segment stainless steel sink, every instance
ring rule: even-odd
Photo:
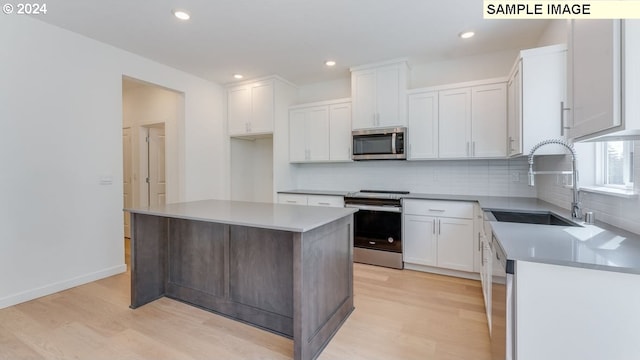
[[[579,226],[579,225],[556,215],[550,212],[522,212],[500,211],[491,211],[496,221],[503,222],[525,223],[532,224],[552,225],[563,226]]]

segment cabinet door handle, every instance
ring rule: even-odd
[[[470,155],[470,144],[468,141],[466,144],[466,154],[468,158]]]
[[[436,230],[436,219],[433,219],[433,231],[432,231],[435,236]]]
[[[478,232],[478,251],[482,250],[481,249],[480,243],[481,245],[480,237],[481,239],[480,235],[480,232]]]
[[[515,140],[510,136],[509,137],[509,154],[511,154],[515,149],[513,148],[513,144]]]
[[[482,246],[480,250],[481,250],[481,265],[484,266],[485,259],[484,256],[484,246]]]
[[[564,106],[564,101],[561,101],[560,104],[560,110],[561,116],[560,120],[561,136],[564,136],[564,130],[566,129],[570,129],[570,127],[565,126],[564,113],[566,113],[564,112],[572,109]]]
[[[441,232],[441,220],[438,220],[438,233],[440,236]]]

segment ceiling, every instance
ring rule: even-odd
[[[300,85],[347,77],[351,66],[407,57],[411,64],[416,64],[534,46],[547,25],[547,20],[483,20],[481,0],[208,0],[50,0],[48,4],[48,13],[38,19],[221,84],[233,82],[233,73],[243,73],[246,79],[275,74]],[[171,11],[178,8],[191,12],[191,19],[185,22],[174,17]],[[467,30],[476,31],[476,36],[467,40],[460,39],[457,34]],[[323,66],[326,59],[336,59],[337,65],[331,69]]]

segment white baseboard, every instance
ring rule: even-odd
[[[81,285],[98,280],[121,273],[125,272],[127,268],[126,264],[122,264],[116,266],[80,276],[32,289],[7,296],[0,299],[0,309],[1,309],[38,298],[75,287]]]
[[[480,280],[480,276],[479,273],[454,270],[435,267],[418,264],[406,263],[405,261],[404,265],[404,269],[411,270],[433,273],[437,274],[469,279],[476,280]]]

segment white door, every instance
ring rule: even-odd
[[[400,117],[400,90],[401,86],[400,71],[399,67],[394,65],[389,67],[381,68],[377,70],[376,79],[376,92],[377,114],[377,121],[376,126],[382,127],[403,126],[405,120]]]
[[[250,89],[246,86],[229,89],[227,93],[228,121],[228,130],[230,135],[243,134],[247,132],[250,119],[251,106]]]
[[[438,266],[445,268],[470,272],[473,272],[474,256],[473,220],[469,220],[448,218],[438,218],[437,231],[438,236],[437,251]]]
[[[522,96],[522,87],[521,83],[522,75],[521,71],[522,61],[520,60],[507,84],[507,129],[508,135],[507,148],[508,155],[511,156],[522,154],[522,112],[521,108]]]
[[[149,202],[149,206],[160,205],[165,204],[166,198],[166,187],[165,164],[165,131],[164,126],[160,127],[153,127],[149,128],[149,141],[148,166]]]
[[[132,175],[133,171],[132,162],[132,147],[131,128],[123,128],[123,201],[124,208],[130,208],[133,204],[133,196],[132,192],[133,188],[132,183]],[[130,215],[128,212],[124,212],[124,231],[125,237],[130,238]]]
[[[329,128],[330,132],[329,139],[330,143],[329,147],[330,155],[330,160],[335,161],[349,161],[351,158],[351,104],[349,103],[330,105],[329,112],[330,123]]]
[[[437,246],[436,223],[438,218],[434,217],[409,215],[403,215],[404,227],[403,240],[404,244],[403,257],[404,262],[432,266],[436,266]]]
[[[249,129],[249,133],[273,133],[274,115],[274,81],[266,81],[251,86],[251,113]]]
[[[471,132],[472,136],[471,156],[483,158],[494,157],[506,157],[507,129],[507,108],[506,83],[493,84],[473,87],[472,92],[472,116]]]
[[[295,110],[291,110],[289,117],[289,130],[290,134],[289,147],[289,158],[290,162],[303,162],[307,160],[307,145],[305,137],[307,132],[306,126],[308,113],[307,109],[299,109]]]
[[[621,55],[620,43],[621,33],[620,20],[593,20],[572,20],[570,36],[570,42],[569,81],[571,97],[572,127],[569,131],[571,138],[577,138],[620,125],[621,120],[620,113],[620,80]],[[638,66],[638,64],[630,65],[627,66]]]
[[[438,92],[429,92],[427,93],[413,94],[409,96],[408,102],[409,112],[409,159],[432,159],[438,157]]]
[[[443,91],[439,92],[439,158],[465,158],[470,156],[471,126],[471,92],[470,87]]]
[[[352,72],[352,89],[353,113],[352,123],[353,129],[369,128],[377,126],[376,119],[376,71],[374,70],[363,70]]]
[[[318,107],[315,107],[309,110],[309,116],[307,120],[306,133],[306,141],[308,145],[309,159],[311,161],[325,161],[329,160],[329,110],[327,106],[322,106]]]

